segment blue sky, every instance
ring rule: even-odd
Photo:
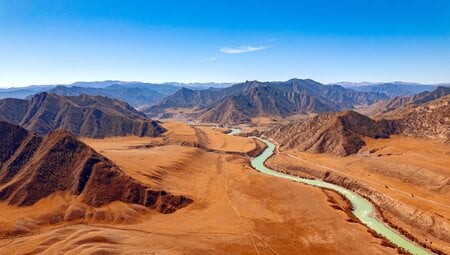
[[[419,1],[415,0],[367,0],[239,1],[157,1],[45,0],[0,0],[0,86],[7,87],[34,84],[49,84],[111,79],[153,82],[177,81],[182,82],[237,82],[247,80],[286,80],[292,78],[311,78],[324,83],[342,81],[410,81],[426,83],[450,82],[450,0]]]

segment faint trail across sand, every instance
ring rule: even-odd
[[[228,170],[229,172],[228,166],[226,160],[224,160],[221,156],[221,161],[224,166],[225,174],[225,195],[228,202],[236,215],[240,220],[245,228],[249,231],[255,250],[257,254],[260,254],[255,241],[254,238],[255,237],[259,240],[272,251],[275,255],[280,255],[270,244],[265,241],[251,230],[251,228],[247,225],[237,209],[233,204],[228,194]]]
[[[236,208],[233,204],[228,194],[228,166],[224,160],[222,156],[221,155],[220,159],[222,163],[221,165],[224,165],[223,169],[225,170],[225,179],[224,183],[225,187],[225,196],[230,206],[234,212],[235,214],[239,219],[244,227],[246,228],[249,233],[254,247],[257,254],[260,255],[259,251],[255,242],[253,233],[251,229],[244,221],[242,217]]]

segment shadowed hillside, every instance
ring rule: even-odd
[[[112,136],[134,135],[139,136],[159,136],[164,130],[158,123],[149,119],[142,113],[137,111],[127,104],[107,97],[82,95],[78,96],[61,96],[44,92],[36,95],[28,100],[16,99],[6,99],[0,100],[0,119],[21,126],[38,134],[43,135],[57,129],[63,129],[72,133],[77,136],[96,138],[100,138]]]
[[[141,204],[163,213],[170,213],[191,203],[191,199],[181,196],[174,196],[164,191],[154,190],[145,186],[124,174],[119,168],[106,158],[100,155],[88,146],[66,131],[55,131],[44,137],[38,136],[20,127],[1,121],[0,128],[0,200],[6,200],[10,205],[29,206],[57,192],[66,192],[80,197],[85,204],[95,207],[99,207],[114,201],[121,201],[127,203]]]

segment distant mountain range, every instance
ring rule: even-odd
[[[267,117],[284,118],[288,116],[298,114],[332,112],[366,107],[380,101],[377,105],[381,108],[393,109],[407,103],[409,99],[404,97],[432,91],[438,86],[402,82],[380,83],[359,83],[341,82],[336,84],[326,85],[310,80],[292,79],[285,82],[270,82],[248,81],[233,85],[229,83],[182,83],[172,82],[157,84],[138,82],[126,82],[114,80],[90,82],[77,82],[67,85],[61,85],[31,86],[22,88],[0,89],[0,98],[10,97],[24,99],[44,91],[64,96],[75,96],[84,95],[103,96],[122,101],[127,103],[136,109],[140,110],[152,117],[165,118],[179,116],[204,122],[227,124],[251,122],[253,117]],[[180,109],[189,109],[185,112],[176,113]],[[396,99],[389,102],[390,97]]]
[[[198,83],[189,83],[169,82],[165,82],[167,83],[162,83],[162,85],[171,85],[181,87],[183,87],[195,90],[201,90],[211,88],[225,88],[233,85],[236,83],[218,83],[214,82]]]
[[[155,104],[167,96],[173,93],[179,89],[178,87],[167,85],[158,85],[148,86],[130,87],[118,84],[114,84],[106,87],[100,88],[83,87],[75,86],[70,87],[62,86],[58,86],[47,91],[50,93],[66,96],[76,96],[84,94],[86,95],[105,96],[111,98],[120,100],[127,103],[136,108]]]
[[[344,87],[359,91],[383,93],[390,97],[402,96],[406,96],[415,94],[420,93],[426,91],[430,91],[434,90],[437,86],[449,86],[450,84],[429,84],[431,85],[424,84],[401,82],[376,83],[363,82],[363,83],[340,82],[339,83],[335,83],[335,85],[340,85]]]
[[[171,213],[190,204],[192,200],[183,196],[176,196],[162,190],[151,189],[125,174],[112,162],[96,152],[91,148],[66,131],[54,131],[43,137],[34,134],[21,127],[0,120],[0,201],[6,201],[9,205],[28,206],[57,193],[67,193],[79,197],[82,202],[93,207],[99,207],[114,201],[143,205],[163,213]],[[66,220],[73,220],[84,217],[84,212],[76,211],[68,214]]]
[[[43,92],[34,96],[28,100],[20,99],[4,99],[0,100],[0,120],[6,121],[26,128],[40,135],[44,135],[57,129],[63,129],[68,131],[77,136],[100,138],[112,136],[123,136],[127,135],[146,136],[157,136],[165,131],[158,123],[147,118],[143,113],[139,112],[127,104],[117,100],[99,96],[79,95],[81,96],[62,96]]]
[[[0,99],[7,98],[14,98],[23,99],[38,93],[46,91],[51,89],[55,87],[55,85],[32,85],[32,86],[13,88],[0,88]]]
[[[173,94],[181,88],[186,88],[193,91],[198,90],[211,90],[228,88],[234,83],[187,83],[169,82],[157,84],[155,83],[133,82],[127,82],[115,80],[106,80],[108,81],[79,82],[63,85],[35,85],[24,87],[0,89],[0,99],[5,98],[15,98],[24,99],[40,92],[48,92],[63,95],[72,95],[72,96],[84,94],[93,95],[101,95],[120,100],[128,103],[134,107],[140,109],[157,104],[164,98]],[[357,91],[382,93],[390,97],[411,95],[426,91],[430,91],[436,88],[439,84],[428,85],[422,84],[402,82],[378,83],[370,83],[366,82],[362,83],[342,82],[329,85],[337,85]],[[450,84],[440,84],[443,86],[449,86]],[[280,82],[271,82],[275,84]],[[201,106],[206,108],[206,105]]]
[[[150,106],[158,102],[165,97],[174,93],[182,87],[189,88],[195,90],[213,88],[223,88],[232,85],[231,83],[183,83],[171,82],[158,84],[139,82],[128,82],[112,80],[107,81],[85,82],[77,82],[65,85],[37,85],[15,88],[0,89],[0,99],[7,98],[13,98],[24,99],[40,92],[48,92],[63,95],[70,95],[72,96],[84,94],[93,95],[101,95],[120,100],[128,103],[134,107],[138,108],[146,106]]]
[[[285,82],[269,82],[249,81],[221,89],[200,90],[196,91],[184,88],[165,98],[158,104],[142,111],[152,116],[160,116],[169,109],[180,108],[191,108],[197,110],[189,116],[203,122],[207,122],[227,124],[249,122],[252,117],[263,116],[276,116],[283,117],[300,113],[310,113],[331,112],[349,109],[359,106],[366,106],[383,99],[388,99],[386,95],[374,92],[362,92],[344,88],[338,85],[324,85],[312,80],[293,79]]]
[[[430,92],[426,91],[414,95],[404,96],[399,96],[386,100],[381,100],[369,106],[364,108],[358,109],[358,111],[369,116],[376,118],[382,116],[386,117],[386,113],[391,112],[390,114],[397,115],[393,111],[406,105],[416,105],[426,103],[450,94],[450,87],[439,86],[434,90]]]

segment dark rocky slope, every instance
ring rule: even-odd
[[[68,192],[81,198],[82,202],[94,207],[99,207],[114,201],[121,201],[127,203],[140,204],[163,213],[170,213],[190,204],[192,200],[183,196],[176,196],[161,190],[155,190],[147,187],[123,173],[117,166],[66,131],[55,131],[44,137],[38,136],[20,127],[0,120],[0,200],[7,201],[10,205],[28,206],[56,192]]]

